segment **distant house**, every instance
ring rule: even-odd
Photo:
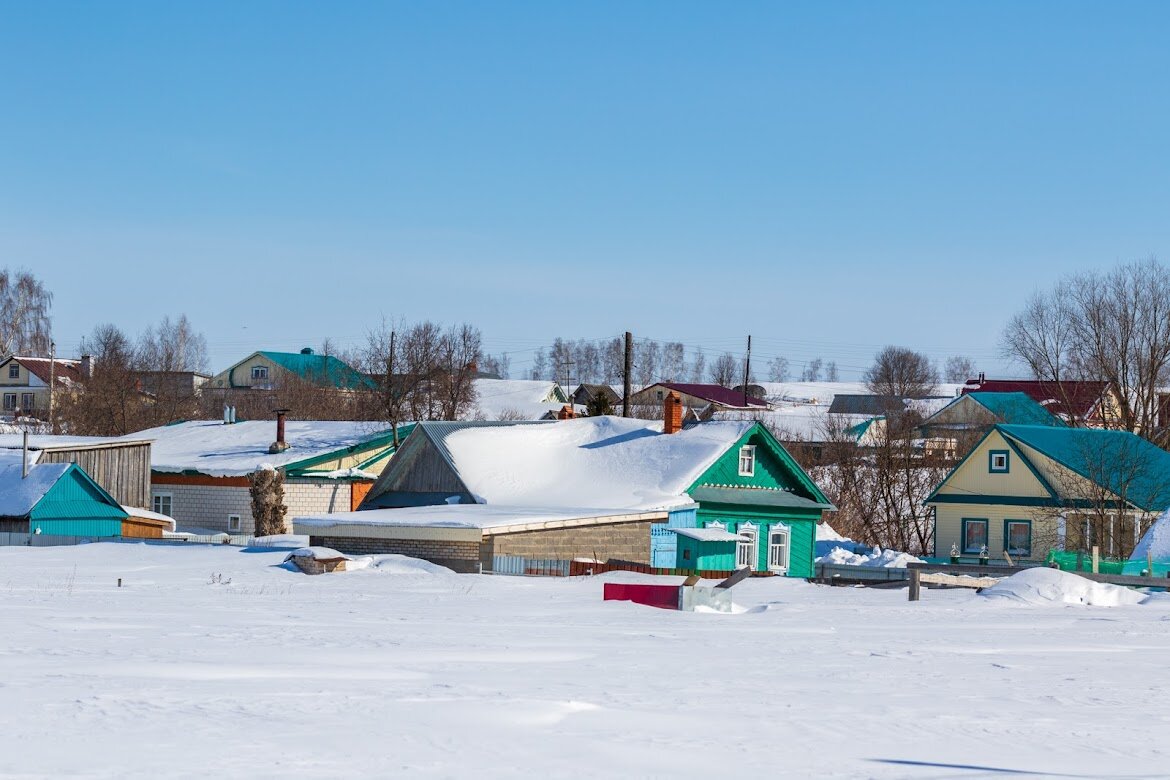
[[[419,423],[356,513],[304,516],[294,520],[294,530],[311,535],[311,543],[350,552],[397,552],[417,556],[464,571],[491,569],[507,556],[538,559],[617,558],[674,567],[678,553],[676,534],[670,529],[703,527],[735,532],[743,541],[737,552],[738,565],[791,576],[811,577],[816,522],[832,507],[820,490],[764,427],[754,422],[709,422],[682,428],[681,400],[674,396],[674,411],[668,409],[664,423],[607,416],[546,423]]]
[[[150,470],[151,456],[151,442],[137,435],[115,438],[103,437],[33,435],[28,438],[30,460],[35,463],[76,463],[96,482],[122,505],[144,508],[149,505],[151,496]],[[0,438],[0,456],[17,459],[24,444],[23,436],[16,434],[2,434]]]
[[[255,352],[213,377],[202,386],[217,390],[241,389],[272,390],[289,380],[297,381],[325,389],[344,390],[373,389],[373,381],[335,356],[317,354],[310,348],[306,348],[297,353],[266,351]]]
[[[996,424],[940,484],[925,502],[935,509],[936,554],[946,555],[953,545],[962,556],[977,556],[985,545],[990,556],[999,559],[1006,550],[1014,559],[1040,560],[1052,549],[1086,549],[1098,544],[1103,554],[1128,554],[1152,519],[1170,506],[1170,454],[1130,432],[1048,425],[1010,425]]]
[[[684,411],[688,414],[703,418],[716,412],[745,410],[752,411],[760,411],[769,409],[769,404],[765,401],[741,390],[735,390],[714,384],[681,383],[666,382],[653,384],[636,392],[631,395],[631,405],[645,407],[661,408],[669,392],[676,392],[682,399]]]
[[[991,427],[998,424],[1038,425],[1064,427],[1066,423],[1023,392],[973,392],[956,397],[946,406],[925,419],[918,427],[920,435],[927,440],[932,450],[950,455],[960,455]]]
[[[1114,413],[1116,401],[1111,383],[1100,381],[1077,381],[1067,380],[1059,382],[1040,380],[989,380],[982,375],[977,379],[967,381],[961,391],[963,395],[977,392],[1000,393],[1023,393],[1053,414],[1068,422],[1103,427],[1107,425]]]
[[[192,371],[135,371],[134,376],[140,390],[149,396],[154,397],[164,396],[182,398],[193,398],[198,396],[201,389],[211,378],[207,375]]]
[[[226,424],[221,421],[192,421],[158,427],[131,434],[136,439],[151,439],[150,510],[174,518],[180,525],[222,532],[247,534],[254,532],[249,479],[261,464],[271,464],[286,473],[285,498],[289,518],[298,513],[339,511],[356,508],[393,453],[393,432],[369,422],[289,421],[283,424],[286,449],[270,452],[279,437],[277,424],[269,421],[251,421]],[[402,436],[410,430],[408,425],[399,430]]]
[[[54,383],[56,392],[67,392],[77,388],[92,375],[92,359],[86,355],[80,360],[55,359],[14,355],[0,361],[0,410],[4,415],[29,417],[41,420],[48,420],[50,392],[50,381]]]
[[[0,531],[9,533],[101,537],[122,537],[123,523],[129,514],[78,465],[69,463],[39,463],[31,465],[26,476],[22,465],[7,460],[0,467]]]
[[[597,399],[604,397],[608,402],[611,408],[616,411],[621,405],[621,394],[613,387],[607,384],[591,384],[581,383],[572,394],[572,403],[586,408]]]

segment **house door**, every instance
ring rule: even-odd
[[[787,573],[790,565],[790,532],[788,528],[781,526],[773,526],[769,534],[768,559],[768,570],[777,573]]]
[[[749,523],[739,525],[737,534],[746,539],[737,543],[736,568],[748,568],[754,570],[757,566],[757,541],[758,535],[757,528]]]

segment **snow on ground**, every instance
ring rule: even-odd
[[[1131,561],[1147,561],[1147,554],[1155,561],[1165,561],[1170,560],[1170,509],[1160,515],[1144,534],[1135,548],[1130,558]]]
[[[920,562],[920,559],[910,554],[860,543],[839,534],[827,522],[822,522],[817,525],[815,548],[816,562],[823,563],[863,566],[905,568],[908,563]]]
[[[1050,568],[1039,567],[1017,573],[982,591],[982,595],[989,598],[999,598],[1031,606],[1057,603],[1066,604],[1082,604],[1094,606],[1114,606],[1139,604],[1145,599],[1145,594],[1132,589],[1106,583],[1098,583],[1074,574]]]
[[[681,613],[601,600],[602,583],[652,578],[615,572],[596,578],[555,579],[461,575],[398,556],[380,556],[365,570],[313,578],[278,567],[288,550],[93,544],[58,548],[0,548],[0,584],[4,588],[0,747],[4,776],[111,778],[200,777],[609,777],[988,778],[1046,773],[1051,777],[1157,777],[1169,766],[1166,649],[1170,642],[1170,602],[1100,608],[1059,603],[1027,609],[965,590],[930,590],[911,604],[904,590],[833,588],[780,578],[751,579],[735,588],[739,614]]]

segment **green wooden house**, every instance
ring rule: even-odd
[[[735,568],[737,545],[746,538],[719,528],[676,528],[671,530],[677,537],[677,562],[675,568],[699,571],[729,571]]]
[[[29,466],[27,476],[19,464],[0,467],[0,531],[37,534],[96,537],[116,537],[122,535],[123,523],[129,514],[76,463],[45,463]]]
[[[699,505],[696,518],[696,527],[725,530],[739,536],[733,568],[743,567],[796,577],[812,577],[815,554],[816,526],[824,512],[836,509],[801,467],[763,425],[755,422],[703,472],[685,492]]]

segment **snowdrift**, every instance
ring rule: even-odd
[[[909,554],[859,543],[837,533],[828,523],[822,522],[816,527],[815,562],[822,563],[879,567],[904,568],[911,562],[920,562],[919,558]]]
[[[1092,606],[1118,606],[1139,604],[1145,600],[1146,595],[1125,587],[1092,581],[1074,574],[1050,568],[1033,568],[1005,578],[998,584],[983,590],[980,595],[993,599],[1002,599],[1029,606],[1045,606],[1055,604],[1080,604]]]

